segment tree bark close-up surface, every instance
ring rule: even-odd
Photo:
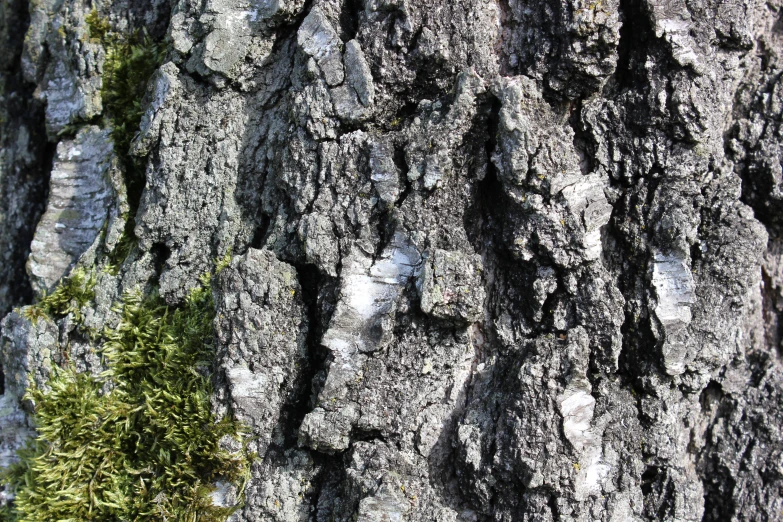
[[[783,0],[3,0],[0,4],[0,360],[0,520],[311,522],[780,521],[783,512]]]

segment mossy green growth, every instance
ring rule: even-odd
[[[69,276],[63,279],[52,293],[44,296],[36,304],[24,308],[22,313],[28,319],[34,322],[43,316],[55,317],[62,316],[72,313],[76,322],[81,323],[83,318],[82,309],[88,304],[94,300],[95,296],[94,290],[96,282],[95,273],[82,267],[77,267]]]
[[[86,18],[91,40],[102,44],[106,52],[101,91],[104,118],[110,126],[114,149],[123,172],[130,210],[126,216],[125,239],[112,254],[111,264],[119,267],[130,252],[135,241],[133,217],[137,210],[145,184],[146,160],[130,154],[131,145],[139,130],[144,111],[141,103],[146,91],[149,80],[157,68],[162,64],[168,49],[164,42],[155,42],[144,29],[125,33],[114,31],[108,21],[94,9]]]
[[[90,41],[94,43],[102,43],[103,39],[111,32],[111,26],[108,20],[101,17],[97,9],[92,9],[85,18],[88,28]]]
[[[137,207],[144,186],[146,161],[130,155],[131,144],[139,130],[142,116],[144,112],[141,103],[147,88],[147,83],[154,72],[161,64],[166,52],[166,46],[153,41],[145,31],[138,31],[130,35],[115,36],[110,32],[103,39],[107,53],[104,65],[102,100],[105,114],[111,122],[112,134],[115,150],[124,170],[129,203],[134,212]]]
[[[134,220],[128,215],[124,231],[122,235],[112,251],[107,254],[107,263],[103,270],[112,275],[118,275],[121,267],[124,262],[128,257],[130,253],[137,244],[137,240],[132,231],[134,224]]]
[[[224,521],[233,509],[213,506],[210,495],[217,480],[235,484],[241,492],[249,473],[249,456],[244,450],[234,454],[221,447],[220,440],[226,436],[243,441],[243,427],[227,418],[217,423],[210,410],[211,389],[209,371],[214,357],[213,336],[214,305],[208,276],[180,308],[170,308],[156,295],[145,298],[138,292],[127,293],[115,310],[122,316],[117,327],[103,331],[103,355],[108,369],[98,378],[68,368],[57,371],[46,389],[31,388],[26,396],[35,406],[34,420],[39,436],[20,456],[20,462],[10,468],[3,480],[16,494],[12,509],[0,518],[9,522],[74,521]]]

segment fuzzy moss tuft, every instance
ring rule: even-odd
[[[102,38],[107,54],[104,66],[102,101],[105,115],[110,120],[115,151],[122,165],[124,171],[129,203],[133,212],[137,208],[145,182],[145,161],[130,155],[131,144],[139,130],[141,119],[144,113],[141,102],[146,91],[148,81],[152,75],[162,62],[166,52],[166,46],[153,41],[145,31],[138,31],[132,34],[119,36],[109,32]]]
[[[216,275],[220,273],[230,265],[233,258],[232,254],[232,250],[230,247],[223,257],[219,257],[214,260],[215,268],[214,272]]]
[[[107,19],[101,17],[97,9],[92,9],[90,13],[86,16],[85,20],[87,24],[89,33],[89,37],[92,42],[101,43],[111,30],[111,26]]]
[[[44,296],[39,302],[23,309],[23,316],[34,323],[42,316],[48,316],[52,317],[63,316],[72,313],[76,322],[81,323],[83,318],[82,309],[88,304],[94,300],[95,296],[94,290],[96,282],[96,277],[94,272],[78,267],[73,271],[69,277],[63,279],[52,293]]]
[[[130,212],[125,216],[126,222],[123,239],[110,255],[111,265],[118,268],[129,254],[135,244],[134,219],[146,181],[146,160],[132,155],[130,151],[132,143],[138,133],[143,113],[142,101],[150,78],[163,61],[168,49],[166,43],[154,41],[144,29],[122,33],[113,30],[110,23],[94,9],[86,18],[91,40],[102,44],[106,52],[101,91],[104,121],[110,126],[114,149],[122,169],[126,187]]]
[[[134,220],[127,216],[125,228],[120,238],[112,251],[107,254],[107,263],[104,269],[107,273],[115,276],[119,274],[121,266],[128,257],[137,243],[137,239],[133,233],[132,229],[135,225]]]
[[[16,496],[12,507],[1,520],[17,522],[62,521],[224,521],[233,509],[211,505],[211,494],[218,480],[235,484],[241,492],[250,470],[247,452],[231,453],[221,447],[220,440],[227,436],[241,441],[245,433],[239,424],[228,419],[216,423],[210,409],[211,388],[208,371],[214,357],[213,336],[214,303],[207,276],[201,287],[191,292],[184,306],[173,310],[156,295],[145,298],[138,292],[127,293],[116,309],[122,318],[117,327],[103,331],[103,355],[108,369],[98,378],[68,368],[57,371],[46,389],[31,388],[26,396],[35,406],[34,420],[39,436],[20,456],[21,460],[7,471],[4,481]]]

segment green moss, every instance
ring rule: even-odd
[[[203,278],[201,287],[192,292],[183,306],[173,310],[156,295],[145,298],[138,292],[126,294],[115,310],[122,316],[117,327],[102,332],[103,354],[108,370],[98,378],[68,368],[57,371],[48,384],[49,390],[31,388],[26,396],[35,406],[34,420],[39,436],[20,456],[21,460],[6,473],[4,480],[16,494],[13,508],[0,515],[0,520],[19,522],[62,521],[224,521],[233,510],[212,506],[210,495],[216,480],[229,481],[242,489],[249,472],[249,455],[229,453],[219,447],[220,438],[227,436],[243,439],[241,426],[227,419],[216,423],[210,408],[211,384],[208,376],[214,353],[213,334],[214,305],[208,277]]]
[[[136,239],[134,233],[135,223],[134,218],[146,181],[146,159],[136,157],[130,154],[131,145],[138,132],[144,111],[141,103],[146,91],[149,79],[164,60],[167,50],[165,43],[155,41],[143,30],[121,33],[113,30],[110,23],[94,10],[86,17],[91,40],[102,44],[106,52],[101,93],[104,120],[110,127],[115,152],[122,170],[127,193],[130,212],[125,216],[126,222],[124,237],[110,257],[110,264],[118,268],[132,249]]]
[[[96,282],[95,273],[80,267],[75,269],[69,277],[63,279],[52,293],[43,297],[40,301],[33,305],[24,308],[22,314],[28,319],[34,322],[43,316],[57,317],[72,313],[76,322],[81,323],[83,318],[82,309],[95,299],[94,289]]]
[[[108,33],[103,39],[106,50],[106,60],[104,64],[102,99],[105,116],[110,120],[115,151],[123,168],[130,207],[133,214],[137,208],[145,182],[145,161],[130,155],[131,144],[139,130],[143,111],[141,103],[149,79],[162,62],[166,49],[164,45],[153,41],[145,31],[138,31],[132,34],[119,36]]]
[[[108,262],[105,267],[105,271],[112,275],[118,275],[120,268],[129,255],[137,243],[137,239],[131,230],[135,222],[128,216],[126,223],[125,229],[112,251],[108,253]]]
[[[221,258],[217,258],[214,260],[215,264],[215,274],[219,274],[221,272],[231,264],[232,258],[232,250],[233,249],[229,248],[225,255]]]
[[[217,480],[234,484],[242,491],[250,471],[248,452],[228,453],[218,442],[227,435],[243,442],[246,436],[242,426],[228,418],[218,422],[211,413],[210,400],[212,392],[209,376],[214,354],[214,306],[208,276],[180,308],[168,307],[156,294],[145,298],[138,292],[126,294],[115,309],[121,319],[116,327],[89,333],[99,343],[107,370],[97,377],[67,368],[57,369],[45,388],[29,388],[26,398],[35,406],[33,418],[39,436],[19,453],[19,461],[0,476],[0,482],[16,495],[12,506],[0,509],[1,522],[80,521],[224,521],[233,509],[213,507],[210,495]],[[144,161],[130,155],[130,146],[139,128],[142,115],[141,101],[149,78],[161,62],[166,49],[142,31],[123,35],[112,32],[111,25],[94,11],[87,17],[90,40],[102,42],[106,51],[102,96],[105,122],[111,126],[115,150],[124,173],[130,208],[124,235],[109,256],[109,268],[117,270],[135,244],[133,219],[144,185]],[[77,324],[83,323],[83,310],[95,297],[96,273],[80,268],[34,306],[23,309],[29,320],[73,314]],[[229,263],[229,255],[218,261],[217,272]]]
[[[107,19],[101,17],[96,8],[94,9],[86,16],[85,20],[87,24],[89,33],[89,38],[95,43],[99,43],[103,41],[111,31],[111,26]]]

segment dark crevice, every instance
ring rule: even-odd
[[[418,113],[418,101],[412,100],[401,104],[396,110],[393,118],[384,118],[379,123],[385,131],[393,132],[401,129],[404,123],[412,119]],[[377,76],[378,72],[373,74]]]
[[[416,101],[420,101],[424,99],[433,101],[440,100],[443,107],[448,107],[452,104],[453,96],[451,92],[444,93],[444,89],[442,84],[443,78],[438,78],[436,72],[441,69],[438,67],[434,67],[425,63],[416,64],[416,77],[411,87],[409,100]],[[450,78],[447,83],[452,86],[453,82]]]
[[[497,146],[496,138],[499,126],[500,101],[496,96],[488,95],[480,98],[477,114],[465,143],[472,143],[472,165],[470,169],[471,197],[463,216],[463,226],[473,250],[483,258],[487,304],[497,300],[497,294],[503,291],[502,283],[489,274],[497,274],[510,260],[502,242],[502,224],[505,219],[506,196],[496,168],[491,158]],[[434,482],[451,505],[475,508],[477,512],[492,512],[496,490],[487,491],[478,489],[479,478],[459,464],[462,459],[459,454],[465,450],[453,440],[456,427],[469,408],[483,408],[490,412],[494,409],[492,399],[483,404],[485,395],[475,394],[476,387],[493,386],[476,378],[476,367],[480,361],[488,360],[497,345],[495,330],[491,325],[485,325],[481,331],[485,338],[484,348],[476,348],[471,376],[466,384],[460,401],[463,406],[455,410],[448,422],[451,427],[442,431],[437,447],[443,449],[430,455],[430,469],[433,474],[437,469],[438,479]],[[488,436],[489,447],[482,447],[482,460],[488,455],[494,455],[497,451],[495,437]],[[494,421],[487,424],[494,427],[498,419],[493,415]],[[502,365],[506,367],[514,362],[506,361]],[[486,469],[482,463],[482,472]]]
[[[376,261],[380,259],[387,247],[392,241],[396,228],[396,221],[393,216],[393,214],[387,211],[380,214],[379,218],[376,224],[376,229],[378,236],[378,240],[375,246],[374,259]]]
[[[707,473],[702,473],[702,482],[704,489],[704,511],[702,522],[722,522],[735,519],[736,507],[734,500],[734,494],[735,482],[730,471],[725,466],[719,465],[714,462],[707,462],[706,467],[710,471]]]
[[[487,279],[487,294],[489,304],[496,301],[513,314],[530,319],[535,308],[532,294],[529,290],[536,277],[538,264],[517,259],[508,247],[511,229],[529,224],[524,214],[508,196],[492,158],[497,146],[497,136],[501,103],[495,96],[488,96],[480,103],[479,116],[469,135],[468,142],[472,139],[483,145],[480,153],[476,153],[474,172],[473,194],[464,216],[463,225],[473,249],[483,257],[485,272],[494,276]],[[540,330],[545,326],[538,324],[536,328]]]
[[[560,496],[559,494],[553,492],[553,493],[549,495],[547,503],[552,515],[552,519],[555,521],[561,520],[559,510],[557,505],[557,501]]]
[[[275,55],[284,43],[292,38],[295,40],[297,31],[306,17],[309,15],[313,7],[314,0],[306,0],[299,15],[288,23],[284,23],[276,27],[275,32],[275,42],[273,48]]]
[[[386,438],[380,430],[362,430],[358,428],[354,427],[350,435],[350,440],[352,444],[359,442],[368,442],[379,441],[385,444],[388,442]]]
[[[498,232],[495,229],[496,218],[492,219],[493,210],[501,205],[498,196],[504,194],[503,188],[499,178],[497,168],[491,159],[497,146],[497,136],[499,125],[501,102],[497,97],[492,96],[484,103],[480,112],[484,114],[484,121],[478,124],[480,128],[474,134],[484,136],[484,144],[483,157],[476,163],[485,171],[477,173],[477,177],[482,178],[476,185],[474,191],[474,200],[465,212],[465,228],[469,239],[476,251],[482,254],[493,242],[487,240],[487,235],[494,235]]]
[[[440,101],[442,107],[447,108],[451,105],[454,93],[453,87],[457,78],[442,61],[436,58],[423,56],[417,49],[418,41],[423,31],[423,25],[415,33],[407,46],[410,51],[408,55],[408,67],[416,73],[414,79],[401,85],[394,83],[387,86],[397,94],[400,103],[394,109],[394,116],[390,118],[383,118],[382,127],[391,131],[398,130],[403,123],[419,113],[421,101]],[[372,63],[373,78],[384,78],[384,73],[379,69],[380,63]],[[389,33],[388,40],[392,39],[394,32],[394,21],[389,22]]]
[[[555,330],[553,312],[557,304],[560,300],[562,292],[560,291],[555,291],[547,296],[541,306],[541,310],[543,314],[542,318],[538,323],[538,327],[543,332],[550,332]],[[530,299],[529,306],[531,316],[538,310],[538,303]],[[535,281],[535,275],[531,279],[531,283]]]
[[[702,261],[703,255],[700,242],[694,242],[690,247],[689,251],[692,267],[696,267],[698,262]],[[702,220],[698,230],[698,234],[697,237],[703,237],[702,232],[702,225],[706,221]]]
[[[356,38],[358,32],[360,21],[360,17],[363,10],[362,0],[343,0],[342,8],[339,19],[341,31],[341,38],[343,42],[347,42]]]
[[[606,232],[613,240],[614,248],[606,254],[613,272],[619,274],[618,287],[626,301],[625,312],[625,319],[621,328],[622,346],[618,363],[619,375],[626,386],[633,390],[639,390],[643,388],[639,379],[650,372],[660,373],[662,369],[659,350],[654,349],[659,344],[653,332],[653,323],[645,302],[640,296],[646,295],[648,283],[649,252],[642,239],[646,233],[646,225],[656,219],[649,214],[662,174],[659,168],[655,167],[635,185],[622,187],[623,191],[615,204]]]
[[[396,208],[400,208],[410,194],[412,189],[412,184],[408,176],[408,172],[409,170],[405,156],[405,151],[404,146],[394,146],[394,153],[392,159],[400,176],[400,182],[403,188],[394,205]]]
[[[318,471],[311,481],[313,487],[309,495],[310,505],[314,507],[314,511],[309,520],[336,520],[334,513],[336,507],[332,499],[339,495],[340,486],[346,482],[348,478],[342,454],[328,455],[315,452],[310,452]],[[354,511],[359,506],[340,506],[344,509]]]
[[[647,179],[632,185],[622,182],[614,181],[613,185],[621,191],[613,207],[612,215],[606,229],[607,238],[605,256],[610,271],[617,275],[617,286],[625,300],[624,319],[621,328],[621,343],[616,375],[625,389],[629,390],[635,401],[636,414],[641,426],[649,426],[652,421],[642,413],[641,402],[649,390],[644,375],[661,373],[660,351],[655,348],[658,344],[644,296],[648,293],[649,278],[648,274],[649,254],[644,242],[645,226],[649,221],[649,210],[658,181],[647,175]]]
[[[268,230],[272,219],[267,214],[262,214],[259,221],[259,224],[253,233],[250,243],[250,248],[257,249],[263,248],[268,234]]]
[[[659,166],[654,166],[646,176],[646,189],[645,200],[643,210],[643,215],[647,215],[650,208],[652,208],[653,201],[664,174],[663,170]],[[652,215],[650,221],[654,221],[655,219]]]
[[[15,304],[33,302],[34,294],[29,276],[25,268],[25,264],[30,254],[30,248],[38,222],[46,209],[49,196],[50,178],[54,163],[56,145],[46,141],[43,114],[36,132],[39,140],[37,149],[40,153],[40,157],[36,158],[37,165],[31,166],[30,175],[23,180],[17,178],[16,182],[26,184],[29,191],[24,205],[20,205],[16,210],[27,213],[24,225],[15,230],[17,234],[12,247],[17,253],[9,258],[14,259],[17,264],[13,271],[9,273],[10,303]],[[20,185],[15,185],[14,176],[8,176],[7,181],[8,185],[1,187],[3,200],[7,198],[10,191],[21,194]],[[8,214],[3,212],[8,223],[13,222]],[[8,311],[0,310],[3,315]],[[2,205],[8,204],[7,199]]]
[[[614,77],[616,86],[619,91],[636,89],[639,84],[638,76],[644,73],[644,65],[646,61],[649,40],[655,35],[652,34],[648,16],[644,11],[644,4],[635,0],[620,0],[620,9],[622,20],[618,49],[618,60]]]
[[[743,167],[739,170],[739,175],[742,181],[741,201],[752,208],[756,219],[763,223],[771,234],[777,235],[783,232],[783,203],[780,199],[773,196],[776,192],[778,183],[776,171],[780,169],[780,159],[776,157],[766,158],[761,149],[766,145],[762,140],[759,145],[746,151]]]
[[[699,399],[701,407],[702,413],[709,414],[712,410],[712,409],[718,405],[723,397],[723,392],[722,387],[718,382],[711,380],[705,388],[701,391]]]
[[[304,418],[313,408],[313,398],[318,396],[319,375],[327,365],[330,352],[320,342],[330,318],[326,315],[333,307],[333,303],[324,303],[324,297],[333,296],[336,283],[331,277],[322,274],[315,265],[309,264],[295,265],[303,299],[308,327],[305,344],[307,349],[306,363],[298,375],[289,404],[285,409],[287,418],[283,433],[286,439],[286,446],[296,446],[299,428]]]
[[[53,166],[56,144],[49,142],[46,131],[44,105],[33,95],[37,85],[28,83],[24,80],[21,68],[21,56],[25,34],[30,22],[30,13],[28,2],[24,0],[11,0],[5,4],[4,19],[7,30],[0,33],[8,38],[1,42],[4,52],[0,59],[0,88],[2,92],[2,104],[0,108],[0,149],[5,150],[5,165],[0,167],[0,213],[3,217],[3,225],[0,229],[0,237],[5,248],[4,259],[9,260],[0,283],[3,297],[0,307],[0,316],[5,315],[12,306],[33,302],[33,292],[25,266],[37,224],[46,207],[48,196],[50,174]],[[28,134],[27,146],[19,138],[23,131]]]
[[[749,387],[754,388],[758,388],[766,376],[768,369],[773,363],[771,355],[767,352],[759,350],[753,350],[747,354],[745,358],[750,370]]]
[[[157,41],[161,41],[165,38],[169,25],[169,18],[170,10],[163,7],[160,12],[163,15],[150,20],[151,3],[147,0],[130,0],[128,3],[128,9],[127,16],[129,24],[134,30],[138,29],[142,29],[148,33],[151,38]],[[160,6],[165,6],[165,4],[157,4]],[[97,3],[92,2],[94,6]]]
[[[575,150],[580,159],[580,170],[584,176],[594,171],[594,151],[593,140],[589,133],[585,129],[582,119],[582,100],[577,100],[570,109],[569,120],[569,124],[574,132],[574,138],[573,142]]]
[[[651,322],[652,320],[649,316],[639,317],[635,308],[625,310],[625,320],[621,329],[623,345],[618,361],[619,375],[625,386],[634,391],[644,390],[645,387],[640,379],[650,373],[661,373],[659,351],[654,349],[658,342],[654,335]],[[651,422],[644,422],[643,425],[649,425]]]
[[[647,517],[652,520],[665,520],[670,516],[674,515],[675,505],[675,487],[674,483],[670,478],[666,470],[657,466],[649,465],[642,474],[640,486],[644,497],[644,510]]]
[[[651,466],[647,466],[641,477],[641,482],[640,486],[642,493],[646,496],[652,493],[653,486],[655,482],[660,471],[659,467]]]
[[[150,252],[153,257],[155,270],[156,274],[160,275],[172,254],[171,248],[164,243],[155,243],[150,250]]]

